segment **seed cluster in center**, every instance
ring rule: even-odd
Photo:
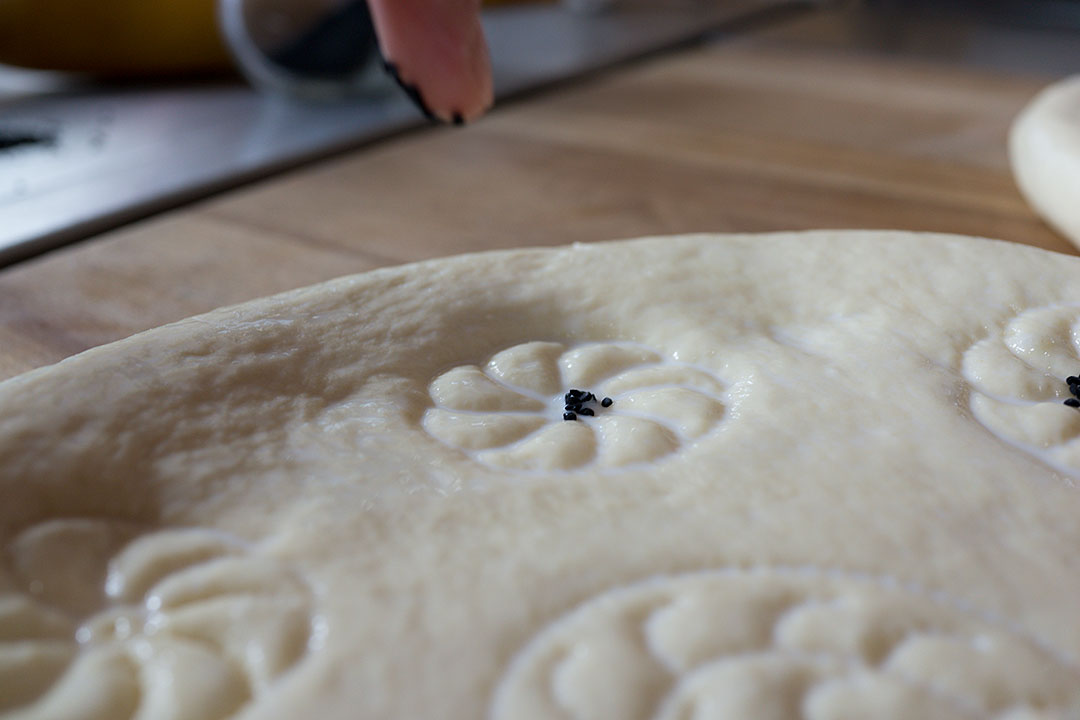
[[[588,404],[595,404],[598,400],[593,393],[571,388],[564,396],[565,407],[563,417],[564,421],[575,421],[579,416],[594,416],[596,411]],[[609,407],[614,403],[610,397],[605,397],[598,403],[605,408]]]
[[[1065,405],[1074,408],[1080,408],[1080,377],[1076,376],[1070,376],[1065,379],[1070,393],[1074,396],[1063,401]]]

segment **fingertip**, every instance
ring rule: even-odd
[[[492,104],[493,92],[489,54],[480,19],[479,0],[370,0],[372,15],[386,64],[394,68],[393,76],[421,110],[445,122],[470,121],[482,115]]]

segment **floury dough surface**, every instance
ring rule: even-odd
[[[1015,180],[1030,205],[1051,225],[1075,244],[1080,247],[1080,74],[1058,82],[1042,91],[1018,116],[1010,132],[1009,147],[1010,160]]]
[[[753,236],[689,236],[462,257],[378,271],[220,311],[139,335],[0,384],[0,703],[9,718],[488,718],[492,720],[978,718],[1041,720],[1080,717],[1080,411],[1064,406],[1066,376],[1080,372],[1080,259],[985,240],[882,232],[818,232]],[[572,386],[614,399],[592,417],[563,422],[562,395]]]

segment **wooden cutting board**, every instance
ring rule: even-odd
[[[375,267],[468,251],[696,231],[752,231],[850,227],[944,231],[1001,238],[1069,253],[1073,249],[1037,219],[1013,187],[1004,145],[1011,118],[1050,77],[1023,77],[818,47],[753,35],[647,61],[500,108],[487,118],[465,129],[432,128],[325,162],[98,238],[0,272],[0,379],[154,326],[224,305]]]

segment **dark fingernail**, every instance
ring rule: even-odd
[[[383,68],[394,80],[426,118],[433,122],[440,122],[440,120],[425,102],[419,89],[416,85],[406,82],[401,78],[399,70],[395,63],[384,59],[383,62]]]

